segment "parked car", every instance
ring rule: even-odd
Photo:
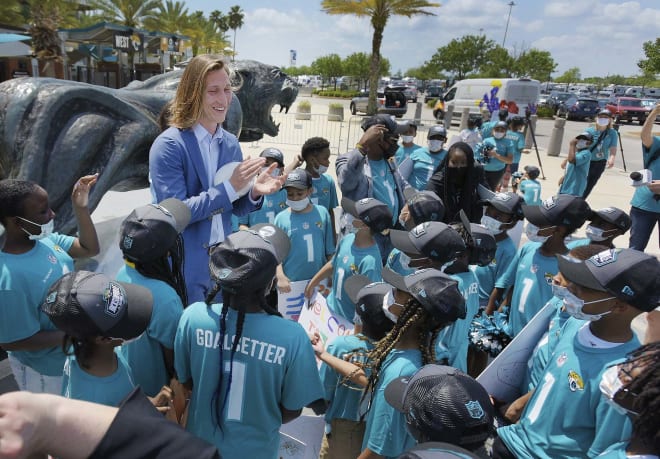
[[[438,86],[429,86],[426,90],[424,98],[424,103],[426,103],[430,100],[434,99],[438,99],[442,97],[443,93],[442,87]]]
[[[656,104],[660,104],[660,100],[658,99],[642,99],[641,101],[643,106],[646,107],[647,110],[650,114],[650,112]],[[660,121],[660,115],[659,113],[654,121],[656,122]]]
[[[417,102],[418,95],[418,91],[416,85],[411,85],[409,84],[405,86],[404,94],[406,95],[407,102],[408,101]]]
[[[546,105],[553,109],[556,115],[561,116],[558,112],[562,103],[566,102],[570,98],[576,98],[575,94],[568,92],[554,92],[546,99]]]
[[[612,114],[616,125],[622,121],[630,123],[635,119],[641,125],[643,124],[649,111],[642,104],[641,99],[630,97],[618,97],[612,102],[605,106]]]
[[[377,113],[382,113],[392,115],[398,118],[403,117],[407,111],[407,98],[404,92],[406,88],[405,86],[388,86],[377,90]],[[350,103],[349,108],[352,114],[362,113],[366,113],[367,110],[369,91],[364,89],[359,96],[353,98]]]
[[[566,116],[567,120],[582,120],[595,118],[600,109],[597,99],[582,97],[578,98],[570,98],[564,103]]]

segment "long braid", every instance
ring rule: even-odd
[[[224,366],[224,360],[223,356],[224,352],[224,339],[226,332],[226,317],[229,309],[228,298],[225,298],[219,318],[219,341],[220,345],[219,360],[219,379],[212,398],[212,405],[215,412],[215,423],[222,431],[222,423],[224,404],[224,396],[221,400],[220,395],[223,380]],[[210,294],[207,297],[207,305],[209,305],[209,298],[212,298]],[[219,287],[216,284],[216,294]]]
[[[656,455],[660,450],[660,431],[658,427],[660,423],[660,342],[656,342],[641,347],[631,353],[626,363],[633,362],[633,366],[643,368],[640,374],[631,381],[625,388],[632,393],[637,394],[634,408],[639,412],[633,421],[633,436],[642,440],[645,445],[652,446]]]
[[[444,325],[438,327],[432,331],[428,344],[430,352],[430,361],[425,363],[437,363],[437,357],[435,351],[435,344],[441,331],[444,327]]]
[[[369,360],[371,363],[371,373],[363,395],[362,400],[369,394],[369,402],[367,412],[370,408],[375,394],[375,390],[380,378],[380,371],[385,360],[404,334],[408,330],[414,325],[420,323],[420,318],[425,317],[422,306],[412,297],[407,303],[392,330],[381,340],[377,343],[374,348],[369,354]]]
[[[170,249],[171,269],[173,276],[173,287],[177,292],[182,301],[184,308],[188,306],[188,300],[187,289],[184,274],[184,264],[185,256],[184,241],[182,235],[178,234],[175,245]]]

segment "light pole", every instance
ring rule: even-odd
[[[510,1],[508,4],[509,8],[509,10],[505,31],[502,46],[504,48],[508,30],[511,14],[513,5],[514,7],[515,5],[514,1]]]

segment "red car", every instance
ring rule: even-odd
[[[641,99],[630,97],[616,97],[613,101],[608,103],[605,108],[611,112],[614,118],[614,123],[619,123],[622,121],[631,122],[635,119],[641,126],[646,119],[648,112],[646,108],[642,103]]]

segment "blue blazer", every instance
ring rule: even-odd
[[[213,216],[221,214],[225,236],[232,232],[231,214],[241,216],[261,207],[261,201],[258,205],[252,204],[248,194],[231,203],[223,184],[214,185],[208,181],[208,177],[196,137],[192,129],[181,129],[170,127],[159,135],[152,145],[149,155],[149,169],[152,194],[157,202],[172,197],[182,200],[190,209],[192,214],[190,223],[183,233],[185,248],[184,274],[186,279],[189,303],[203,301],[212,284],[210,277],[208,249]],[[217,169],[228,163],[243,160],[242,154],[238,140],[233,134],[224,131],[220,147]]]

